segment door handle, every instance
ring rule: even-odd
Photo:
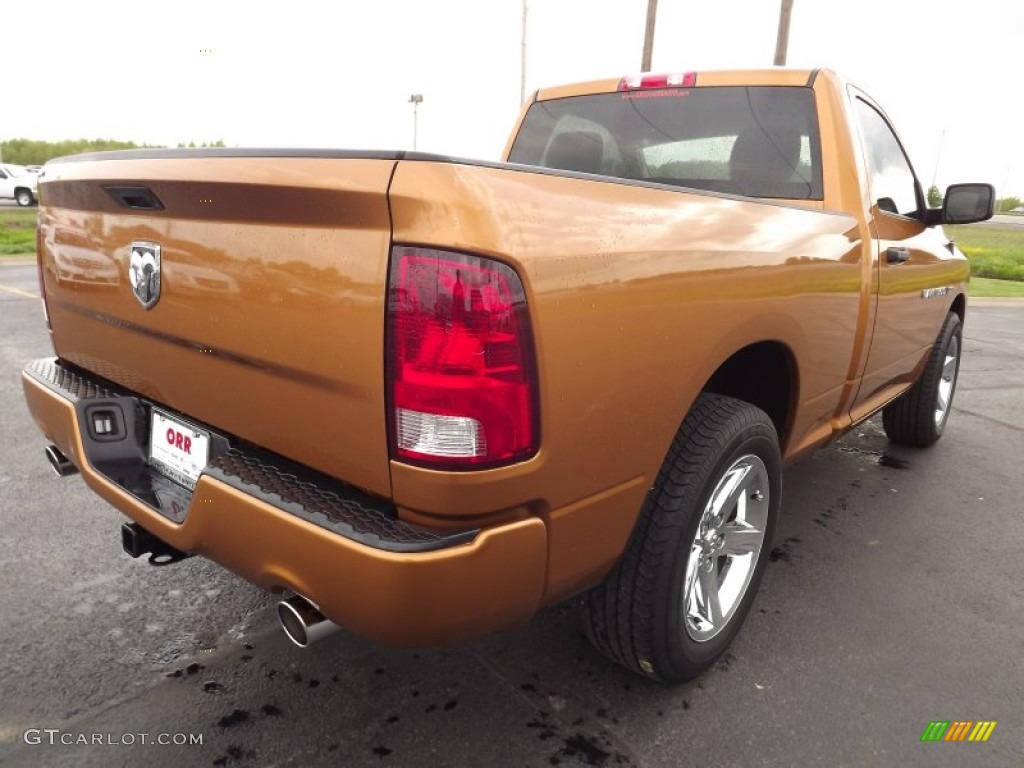
[[[896,265],[905,263],[910,257],[910,253],[908,249],[903,247],[889,247],[886,252],[887,263]]]

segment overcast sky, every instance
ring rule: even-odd
[[[11,0],[3,12],[4,100],[0,108],[0,139],[114,138],[159,144],[223,139],[228,145],[403,149],[412,147],[412,93],[420,93],[418,149],[497,160],[519,108],[523,0],[277,0],[166,0]],[[858,84],[888,110],[926,187],[936,176],[940,186],[959,181],[989,181],[1002,193],[1024,195],[1024,126],[1020,96],[1024,82],[1024,1],[1014,0],[795,0],[789,51],[790,66],[834,68]],[[546,85],[634,73],[639,70],[647,0],[528,0],[526,92]],[[779,0],[659,0],[653,70],[678,71],[770,66],[774,54]]]

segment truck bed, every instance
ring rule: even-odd
[[[415,510],[433,515],[480,515],[500,497],[516,505],[560,506],[618,486],[642,487],[645,469],[671,440],[671,427],[725,350],[762,336],[768,305],[776,336],[816,363],[807,370],[800,395],[812,404],[789,443],[826,432],[843,384],[831,373],[849,366],[861,297],[862,270],[853,220],[847,216],[723,194],[556,170],[406,154],[222,150],[112,152],[47,165],[40,218],[41,263],[58,358],[136,393],[161,408]],[[542,446],[535,483],[516,482],[512,472],[483,473],[482,478],[442,476],[388,460],[383,348],[389,251],[393,244],[420,245],[496,256],[513,266],[523,279],[537,339]],[[160,244],[162,252],[161,299],[147,312],[133,294],[129,271],[133,242]],[[794,317],[810,317],[825,330],[807,342]],[[636,400],[627,381],[647,376],[650,399]],[[712,319],[726,315],[735,319],[726,335]],[[645,436],[649,442],[608,440],[613,434]],[[591,466],[615,468],[596,484]],[[591,404],[586,408],[565,408],[565,397]],[[591,436],[586,452],[575,445],[581,434]]]

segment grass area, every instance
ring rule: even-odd
[[[972,277],[969,288],[969,296],[974,297],[999,297],[1024,298],[1024,282],[976,277]]]
[[[16,211],[0,211],[0,257],[12,255],[35,255],[35,235],[36,215],[35,211],[26,212]]]
[[[964,225],[944,227],[946,232],[970,259],[972,276],[1009,281],[1024,281],[1024,228],[1003,228],[988,226]]]

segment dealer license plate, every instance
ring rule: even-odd
[[[164,412],[154,408],[152,414],[150,437],[150,463],[160,472],[176,482],[190,489],[194,487],[209,458],[209,434]]]

